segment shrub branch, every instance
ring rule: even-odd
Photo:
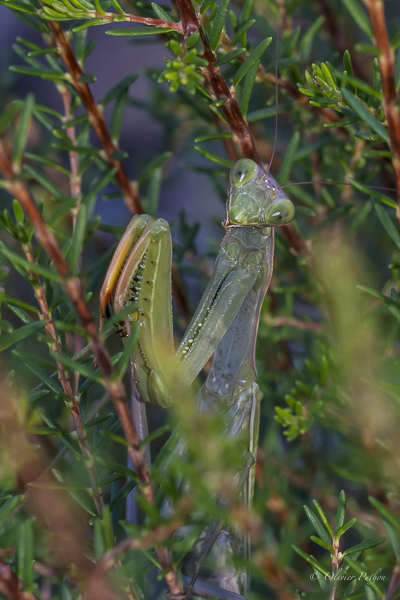
[[[398,196],[398,205],[397,216],[400,221],[400,114],[399,107],[396,105],[398,98],[395,81],[395,55],[391,47],[389,40],[386,26],[384,4],[382,0],[366,0],[366,4],[377,45],[381,51],[378,57],[382,75],[383,93],[383,109],[387,120],[391,149],[394,156],[392,162],[395,173]]]
[[[302,107],[315,114],[318,114],[327,123],[339,122],[342,119],[330,108],[323,108],[314,106],[309,103],[309,99],[299,91],[298,87],[286,77],[282,77],[276,78],[275,74],[266,72],[264,66],[260,63],[257,70],[257,77],[264,83],[275,88],[276,87],[291,97]],[[235,49],[228,35],[223,32],[221,36],[221,42],[227,54]],[[243,63],[248,58],[249,52],[245,52],[237,58]],[[344,127],[340,133],[348,137],[347,131]],[[334,129],[337,135],[340,130]]]
[[[70,184],[71,196],[78,198],[77,204],[73,212],[73,221],[75,227],[76,218],[80,208],[81,200],[81,181],[79,173],[79,156],[78,152],[70,151],[69,156],[70,169],[71,173],[70,180]],[[72,118],[71,109],[71,96],[70,91],[67,86],[61,86],[60,91],[63,103],[65,117],[68,122]],[[66,128],[66,133],[71,142],[72,146],[76,146],[76,130],[74,126]]]
[[[23,583],[17,576],[3,558],[0,557],[0,592],[9,600],[37,600],[37,597],[31,592],[27,592],[23,590]]]
[[[94,500],[98,514],[101,515],[104,507],[103,500],[103,495],[99,483],[97,475],[95,462],[89,446],[87,437],[80,412],[79,401],[73,392],[68,372],[62,362],[56,360],[58,377],[64,392],[69,399],[69,407],[78,438],[78,442],[82,453],[85,458]],[[52,315],[49,309],[45,290],[38,275],[32,271],[30,274],[33,278],[34,284],[34,292],[40,308],[41,314],[41,318],[48,321],[45,329],[52,342],[49,343],[51,349],[58,355],[63,355],[62,346],[57,334]],[[32,265],[36,263],[30,246],[24,244],[23,248],[27,259]]]
[[[128,13],[121,14],[109,13],[101,14],[96,11],[88,11],[88,18],[99,20],[112,23],[117,17],[120,23],[122,16],[126,22],[134,22],[163,29],[172,29],[181,34],[183,33],[181,24],[173,21],[168,21],[164,19],[157,19],[139,16]],[[44,13],[44,17],[48,16]],[[160,33],[164,33],[161,30]]]
[[[142,214],[143,210],[138,192],[136,188],[130,181],[126,171],[121,161],[113,158],[114,153],[118,151],[118,148],[112,139],[101,109],[95,101],[88,84],[80,82],[80,80],[84,73],[76,58],[70,42],[68,41],[60,24],[56,22],[47,21],[56,46],[57,46],[71,76],[73,86],[80,98],[89,116],[90,121],[96,132],[105,152],[107,160],[110,166],[117,168],[116,179],[120,187],[124,194],[125,200],[133,213]]]
[[[161,526],[140,538],[129,538],[121,542],[104,555],[98,566],[98,568],[104,571],[107,571],[112,568],[119,557],[127,552],[142,550],[146,550],[156,545],[164,542],[174,534],[178,529],[184,525],[184,520],[180,517],[167,525]]]
[[[7,188],[11,195],[17,198],[35,228],[37,238],[54,264],[63,281],[64,288],[82,322],[85,329],[90,339],[93,353],[104,379],[104,386],[109,393],[121,423],[128,445],[128,451],[136,470],[140,485],[140,490],[144,497],[152,506],[155,501],[154,490],[144,455],[140,448],[140,441],[134,424],[132,420],[123,384],[120,380],[115,378],[109,354],[102,340],[92,315],[85,300],[80,280],[70,272],[70,268],[63,255],[54,234],[48,229],[36,206],[35,202],[27,188],[22,182],[18,180],[6,152],[2,141],[0,139],[0,170],[3,174],[7,182]],[[176,572],[173,567],[167,548],[158,548],[157,553],[162,569],[166,571],[165,578],[172,594],[179,594],[182,589]]]
[[[220,108],[229,125],[231,131],[244,157],[249,158],[261,165],[262,161],[256,148],[247,123],[241,112],[240,108],[235,96],[234,89],[229,87],[224,78],[219,67],[215,67],[216,57],[209,44],[192,5],[191,0],[176,0],[181,19],[185,40],[194,33],[199,32],[204,48],[203,58],[208,61],[208,65],[205,69],[207,79],[217,99],[225,99],[226,101]],[[284,227],[282,233],[296,255],[309,253],[310,249],[309,245],[295,229],[291,224]]]
[[[228,86],[221,72],[221,69],[215,65],[217,59],[206,38],[193,7],[191,0],[176,0],[180,16],[185,39],[194,33],[199,32],[204,48],[203,58],[208,61],[205,75],[218,101],[224,99],[227,101],[220,107],[221,111],[229,124],[235,140],[242,152],[243,156],[250,158],[261,165],[261,160],[253,140],[247,123],[242,114],[238,103],[236,99],[234,89]]]

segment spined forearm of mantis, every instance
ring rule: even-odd
[[[171,298],[171,270],[172,246],[169,228],[164,220],[142,215],[133,218],[118,246],[107,273],[100,296],[101,319],[110,315],[110,304],[116,314],[132,304],[132,311],[124,320],[122,330],[125,337],[130,335],[134,323],[140,327],[133,358],[136,384],[143,400],[167,407],[174,401],[170,390],[171,365],[165,357],[175,356],[176,373],[182,387],[189,387],[210,357],[214,354],[210,372],[198,395],[199,411],[216,411],[223,415],[225,434],[246,441],[247,452],[255,452],[258,438],[259,405],[262,395],[256,382],[255,349],[260,310],[272,276],[274,245],[274,226],[288,224],[294,216],[294,206],[272,176],[248,158],[235,162],[230,174],[226,218],[224,222],[226,233],[222,241],[213,274],[184,337],[176,352],[173,343]],[[218,580],[220,587],[239,593],[243,587],[225,564],[221,569]],[[250,504],[253,486],[252,470],[250,470],[242,491],[244,500]],[[227,545],[221,534],[215,542],[223,547]]]

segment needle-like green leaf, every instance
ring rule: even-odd
[[[168,151],[162,154],[155,159],[147,165],[138,178],[138,183],[141,184],[145,182],[157,169],[165,164],[172,156],[172,152]]]
[[[377,546],[380,545],[386,541],[386,538],[382,537],[374,540],[371,540],[368,538],[359,544],[348,549],[344,552],[343,551],[343,556],[344,556],[357,552],[363,551]]]
[[[339,540],[341,536],[350,528],[354,525],[357,519],[355,518],[353,518],[343,525],[336,533],[337,540],[338,538]]]
[[[396,245],[399,250],[400,248],[400,233],[397,228],[393,222],[390,218],[382,204],[378,202],[371,196],[371,201],[378,216],[382,224],[389,236]]]
[[[19,328],[14,330],[12,333],[8,334],[0,339],[0,350],[2,351],[13,345],[18,342],[23,340],[45,327],[48,322],[49,321],[44,320],[40,321],[35,321]]]
[[[30,124],[35,101],[33,94],[29,94],[25,102],[23,109],[21,113],[19,122],[16,129],[14,139],[14,148],[13,163],[15,168],[19,170],[21,165],[23,156],[28,139]]]
[[[339,495],[337,512],[336,527],[336,532],[339,531],[342,527],[344,523],[346,506],[346,495],[344,491],[342,490]]]
[[[15,509],[24,501],[25,497],[24,495],[17,495],[7,500],[1,507],[0,510],[0,526],[4,522]]]
[[[122,29],[109,30],[105,32],[108,35],[118,37],[130,37],[145,36],[159,34],[165,34],[174,30],[169,28],[163,28],[150,26],[142,28],[142,27]]]
[[[126,77],[113,87],[109,91],[99,103],[105,106],[122,94],[124,92],[138,79],[139,75],[137,74],[131,74]]]
[[[314,557],[309,555],[298,547],[294,545],[290,545],[296,553],[300,556],[307,562],[310,564],[324,575],[329,577],[329,573]]]
[[[357,24],[368,36],[372,41],[374,38],[372,28],[364,8],[362,6],[357,0],[343,0],[346,7]]]
[[[233,165],[233,161],[224,158],[214,154],[198,146],[195,146],[194,149],[202,155],[209,160],[218,164],[226,167],[230,169]]]
[[[18,103],[14,102],[5,109],[0,117],[0,136],[4,132],[7,127],[11,124],[16,116],[20,111],[21,107]]]
[[[217,67],[227,63],[231,62],[237,58],[246,51],[246,47],[240,47],[226,54],[219,57],[215,64]]]
[[[249,70],[246,75],[244,79],[240,94],[240,98],[239,105],[242,113],[244,117],[246,117],[249,104],[251,96],[255,82],[260,61],[258,59],[254,64]]]
[[[72,359],[72,358],[50,351],[50,355],[55,359],[60,362],[64,365],[70,370],[74,371],[80,374],[88,379],[101,383],[103,378],[98,374],[98,372],[79,362]]]
[[[34,546],[33,529],[32,520],[27,518],[20,526],[19,529],[17,552],[18,576],[23,582],[24,588],[28,593],[32,592],[33,584]]]
[[[245,61],[238,70],[234,77],[233,81],[233,85],[237,86],[242,79],[250,69],[262,56],[265,51],[269,46],[272,40],[272,36],[264,40],[254,48]]]
[[[315,514],[309,507],[305,506],[304,505],[304,509],[308,518],[322,540],[329,546],[331,545],[331,540],[327,532],[324,527]]]
[[[281,185],[288,183],[289,178],[292,167],[300,140],[300,132],[295,132],[290,141],[287,148],[279,176],[279,181]]]
[[[350,91],[344,88],[341,88],[341,92],[346,102],[367,125],[376,133],[380,136],[386,141],[389,142],[389,135],[387,130],[365,106]]]
[[[214,51],[217,49],[221,34],[224,27],[227,14],[230,2],[230,0],[220,0],[212,26],[210,36],[210,45],[212,50]]]
[[[86,204],[81,204],[77,217],[73,236],[72,240],[72,244],[70,250],[68,254],[68,261],[70,266],[72,270],[76,269],[82,251],[84,240],[85,232],[87,224],[87,208]]]

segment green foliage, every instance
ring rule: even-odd
[[[297,206],[291,234],[275,234],[275,270],[261,314],[257,346],[258,379],[263,395],[253,510],[237,501],[237,473],[246,468],[246,449],[222,435],[223,419],[198,414],[190,393],[171,410],[149,408],[151,432],[140,448],[151,445],[156,502],[151,506],[141,495],[137,474],[127,462],[127,443],[119,418],[111,406],[100,365],[94,363],[88,335],[65,291],[63,280],[4,175],[0,177],[0,348],[3,354],[0,397],[0,539],[2,558],[20,580],[20,589],[40,599],[73,600],[88,590],[82,564],[98,564],[119,544],[157,534],[178,515],[187,528],[164,540],[179,574],[190,575],[198,538],[210,522],[244,530],[253,545],[251,561],[234,555],[235,567],[251,572],[251,600],[293,597],[318,600],[384,599],[400,556],[399,421],[400,243],[396,194],[369,185],[394,188],[392,135],[385,113],[379,49],[367,11],[359,0],[332,1],[331,11],[303,2],[205,0],[192,3],[205,31],[181,35],[177,5],[110,0],[0,0],[2,12],[8,9],[36,33],[32,39],[17,38],[11,65],[0,89],[0,135],[16,177],[28,189],[74,274],[78,275],[97,323],[99,291],[117,242],[130,218],[110,226],[110,212],[126,216],[127,190],[121,187],[121,168],[125,168],[133,196],[140,196],[145,212],[155,217],[173,214],[174,269],[176,333],[183,331],[210,274],[224,230],[207,227],[222,222],[230,166],[239,157],[240,127],[233,128],[229,111],[233,98],[249,124],[255,146],[265,164],[270,163],[277,111],[279,116],[277,147],[270,171]],[[97,75],[106,81],[101,62],[95,74],[87,72],[86,61],[98,59],[89,28],[98,27],[98,41],[106,34],[114,38],[116,71],[128,45],[155,43],[161,48],[153,68],[146,70],[138,63],[94,105],[110,132],[108,144],[100,144],[92,105],[77,92],[87,85],[95,91]],[[145,600],[167,597],[155,544],[138,549],[126,546],[108,570],[118,597]],[[122,345],[119,333],[125,334],[124,318],[139,307],[133,304],[101,327],[115,370],[110,383],[122,381],[130,394],[129,362],[139,328]],[[59,21],[78,63],[79,83],[67,67],[50,27]],[[39,93],[18,97],[19,83],[34,78],[37,86],[53,86],[59,96],[57,106],[47,106]],[[400,86],[399,18],[386,2],[389,39],[396,55],[395,88]],[[158,133],[155,144],[139,138],[133,150],[123,126],[131,117],[135,133],[142,132],[140,110]],[[216,197],[209,215],[202,209],[200,224],[193,215],[192,191],[204,186],[203,197]],[[278,52],[279,105],[275,107],[275,31],[280,33]],[[220,72],[227,85],[218,98],[209,83]],[[186,458],[173,452],[178,436],[187,438]],[[138,523],[129,523],[127,505],[138,511]],[[204,44],[216,55],[212,75]],[[83,547],[81,564],[67,552]],[[200,576],[206,578],[215,555],[211,555]],[[192,187],[182,192],[184,170]],[[294,245],[295,234],[306,243],[302,250]],[[351,185],[324,185],[320,182],[346,182]]]
[[[334,535],[327,516],[317,501],[312,500],[317,509],[318,517],[308,506],[303,507],[312,526],[320,537],[311,535],[310,539],[319,546],[325,549],[329,554],[330,567],[324,567],[322,563],[293,544],[293,550],[302,558],[313,567],[315,576],[325,594],[333,594],[343,598],[348,597],[348,589],[350,580],[352,598],[355,591],[359,594],[365,583],[377,592],[379,597],[382,596],[382,590],[375,582],[376,577],[368,575],[364,570],[366,564],[362,562],[364,551],[374,548],[385,542],[385,538],[371,540],[367,538],[356,545],[345,549],[345,542],[340,538],[356,524],[357,518],[352,518],[344,524],[346,496],[343,489],[339,496],[336,531]],[[350,560],[345,557],[352,554],[356,555]],[[321,573],[325,577],[320,577],[317,573]],[[360,596],[355,593],[354,598]]]
[[[160,82],[169,81],[171,92],[176,92],[180,86],[186,87],[187,91],[191,94],[195,94],[196,90],[196,84],[203,84],[203,77],[198,71],[200,67],[206,67],[209,63],[204,59],[199,56],[195,47],[192,47],[186,52],[176,40],[171,40],[167,45],[171,51],[175,54],[175,58],[167,60],[167,66],[161,74],[158,80]]]

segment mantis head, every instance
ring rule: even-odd
[[[275,179],[253,161],[249,159],[240,159],[232,166],[229,182],[227,212],[225,224],[226,228],[242,226],[264,227],[286,225],[295,217],[295,207],[278,184]]]

